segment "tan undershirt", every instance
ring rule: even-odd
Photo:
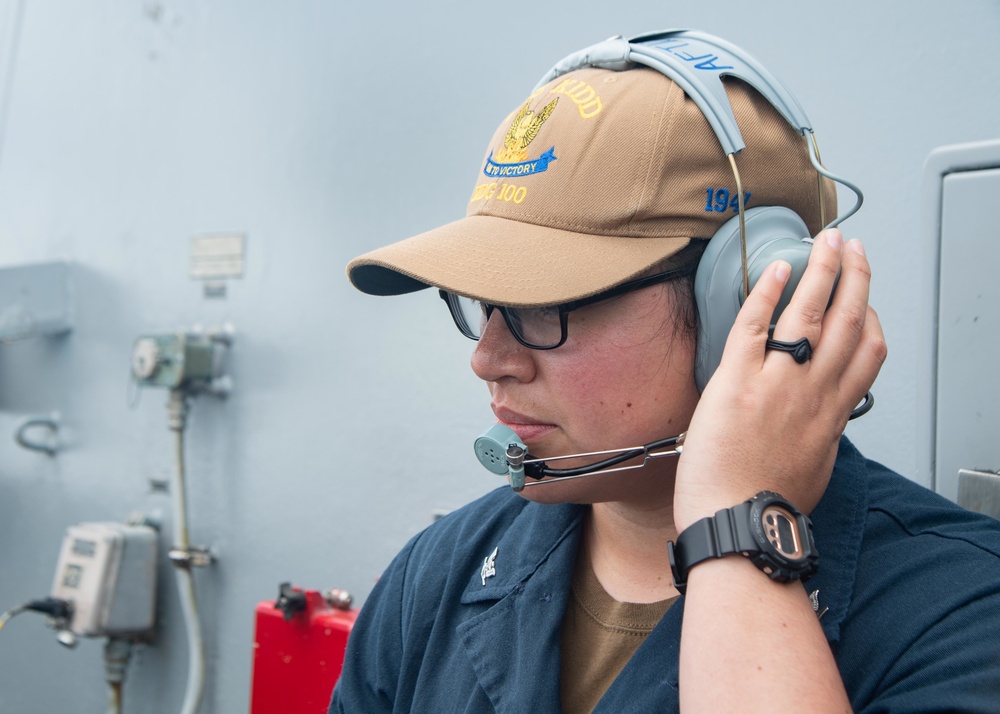
[[[581,548],[574,571],[571,593],[561,629],[561,660],[560,677],[563,714],[590,713],[631,657],[676,599],[676,597],[655,603],[643,604],[618,602],[605,591],[595,575],[585,548]]]

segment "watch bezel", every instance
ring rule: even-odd
[[[812,533],[811,521],[792,504],[778,494],[771,492],[762,492],[749,501],[750,507],[749,527],[758,546],[758,552],[749,554],[752,561],[766,574],[773,579],[783,581],[808,578],[814,573],[818,564],[818,558]],[[798,546],[795,552],[802,554],[798,557],[792,557],[774,545],[768,532],[770,528],[766,521],[766,514],[770,508],[782,511],[794,531],[794,537]],[[779,532],[778,539],[782,538]]]

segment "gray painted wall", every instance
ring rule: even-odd
[[[391,556],[439,510],[451,509],[498,484],[474,460],[470,441],[491,422],[485,391],[467,368],[471,345],[457,334],[434,293],[387,300],[357,295],[343,276],[345,262],[362,251],[460,217],[487,139],[550,64],[577,48],[612,35],[691,25],[722,35],[752,51],[794,90],[811,116],[828,166],[856,180],[867,192],[868,204],[845,228],[865,241],[877,276],[872,299],[886,327],[891,357],[876,386],[878,405],[848,432],[867,453],[927,484],[915,431],[919,389],[915,352],[933,318],[912,309],[913,295],[928,288],[918,246],[921,170],[928,152],[941,145],[998,137],[1000,67],[994,60],[1000,8],[994,0],[804,3],[799,0],[766,3],[554,2],[549,4],[281,2],[0,0],[0,266],[64,258],[74,262],[75,328],[70,335],[0,345],[0,610],[48,592],[64,529],[82,520],[123,520],[131,511],[162,512],[169,535],[169,498],[149,487],[174,469],[163,391],[148,391],[130,408],[127,369],[134,336],[151,330],[232,322],[238,331],[229,364],[237,388],[228,400],[198,399],[187,436],[191,540],[211,546],[220,560],[196,575],[209,658],[205,713],[247,711],[254,606],[286,579],[310,588],[344,587],[362,600]],[[99,641],[65,652],[39,617],[24,615],[0,632],[0,712],[100,711],[106,701]],[[164,565],[158,640],[131,663],[125,697],[127,712],[172,712],[180,707],[188,660],[173,579]],[[247,234],[247,270],[222,299],[206,299],[187,273],[192,235],[229,230]],[[55,458],[22,450],[9,438],[21,418],[60,411],[67,448]]]

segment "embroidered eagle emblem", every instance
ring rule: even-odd
[[[530,99],[516,114],[509,128],[504,140],[504,145],[493,158],[497,161],[507,163],[525,162],[528,158],[526,149],[537,135],[541,127],[551,114],[560,99],[556,97],[537,113],[530,109]]]

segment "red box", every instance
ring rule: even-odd
[[[250,710],[252,714],[326,714],[333,689],[342,669],[348,637],[359,612],[357,608],[341,609],[331,606],[319,591],[288,588],[289,598],[284,598],[284,587],[281,608],[276,600],[260,602],[255,608],[256,613]]]

